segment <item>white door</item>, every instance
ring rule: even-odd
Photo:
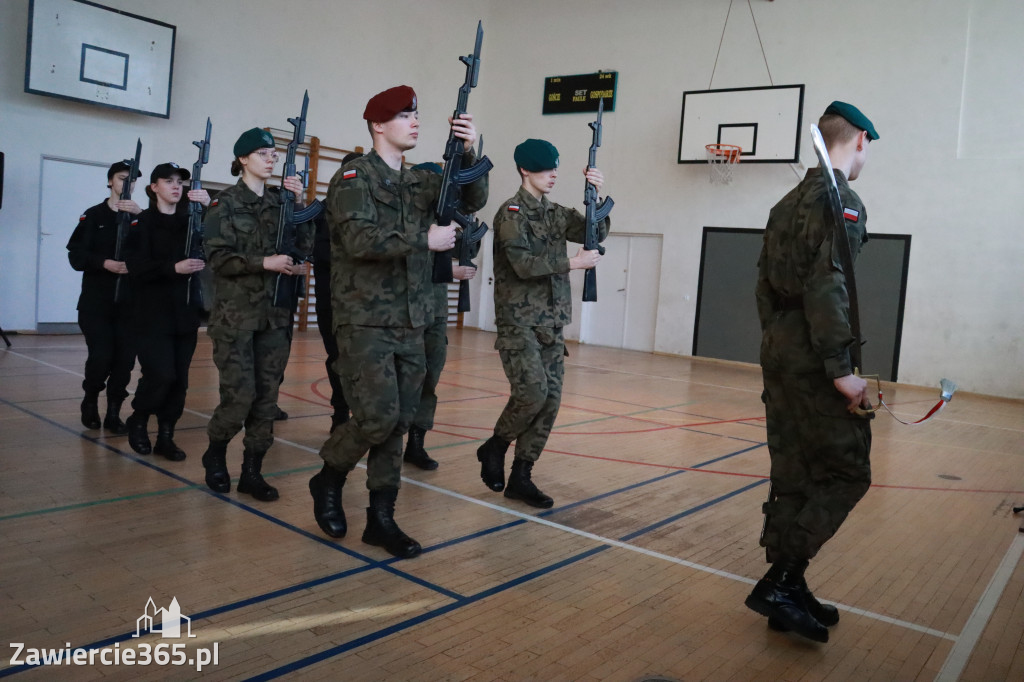
[[[609,236],[603,243],[607,251],[597,268],[598,298],[597,302],[577,304],[574,299],[574,307],[581,306],[579,339],[582,343],[653,352],[654,346],[660,276],[662,239],[660,235],[635,235],[619,234]],[[579,275],[579,289],[574,288],[574,298],[581,296],[582,275]]]
[[[68,261],[66,246],[82,212],[109,196],[106,177],[107,164],[43,157],[40,188],[39,259],[37,270],[37,324],[77,322],[77,303],[81,289],[81,273],[73,270]]]

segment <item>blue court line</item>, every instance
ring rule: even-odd
[[[297,584],[264,594],[258,595],[193,614],[191,618],[196,621],[245,607],[261,603],[378,568],[387,569],[387,565],[403,560],[396,557],[392,557],[382,561],[372,562],[360,567]],[[537,516],[547,516],[653,483],[686,473],[686,471],[673,471],[662,475],[554,509],[542,512]],[[528,523],[524,518],[513,521],[445,541],[424,549],[422,553],[426,554]],[[128,632],[76,648],[87,650],[100,648],[131,639],[134,633]],[[706,466],[749,451],[756,448],[748,448],[714,458],[698,464],[694,468]],[[31,665],[22,666],[0,670],[0,677],[4,677],[39,666]],[[677,520],[717,502],[713,500],[675,516]],[[761,480],[735,493],[731,493],[720,499],[725,499],[766,481]],[[314,536],[313,538],[335,548],[339,546]],[[456,595],[453,599],[453,603],[458,604],[460,599],[475,599]],[[238,505],[262,515],[258,510],[254,510],[243,505]],[[108,448],[134,460],[135,459],[112,448]],[[598,552],[609,547],[605,545],[600,547]],[[215,498],[222,496],[214,493]],[[233,503],[229,498],[223,498]],[[435,615],[442,615],[439,611]]]
[[[275,679],[295,672],[338,655],[371,643],[477,602],[558,570],[611,548],[612,545],[603,544],[504,583],[492,587],[454,602],[317,653],[249,678],[246,682],[253,682]],[[622,537],[618,541],[625,542],[670,522],[696,513],[767,482],[760,480],[753,483],[684,511],[663,521]]]
[[[275,679],[378,640],[487,598],[549,573],[587,558],[610,548],[610,545],[601,545],[585,552],[565,559],[549,566],[539,569],[508,582],[464,598],[459,601],[422,614],[377,631],[250,678],[249,682]]]
[[[386,563],[378,561],[286,522],[248,505],[204,487],[196,486],[195,490],[220,500],[286,529],[297,533],[322,545],[343,553],[355,559],[376,565],[393,574],[454,599],[462,597],[459,594],[394,568]],[[62,430],[72,433],[99,446],[189,486],[195,485],[189,479],[132,455],[128,454],[113,446],[74,430],[42,415],[36,414],[1,397],[0,402]]]
[[[455,604],[467,599],[476,600],[482,596],[465,597],[401,571],[392,568],[390,564],[400,560],[396,558],[377,561],[317,536],[254,508],[218,493],[197,486],[188,479],[122,451],[99,440],[22,407],[0,397],[0,402],[42,421],[93,443],[130,460],[141,464],[203,492],[287,529],[360,560],[367,562],[365,566],[323,578],[250,598],[192,615],[193,619],[200,619],[275,598],[357,573],[379,568],[452,598]],[[539,515],[550,515],[687,472],[687,471],[674,471],[654,478],[633,484],[555,509],[546,511]],[[434,551],[528,522],[524,520],[518,520],[459,538],[443,542],[424,551]],[[677,520],[766,481],[762,480],[717,500],[713,500],[675,516],[670,520]],[[759,444],[697,464],[692,468],[699,468],[760,447],[765,444]],[[97,648],[130,638],[133,632],[89,645],[85,648]],[[0,678],[27,668],[21,667],[0,671]],[[493,591],[502,591],[501,585],[479,594],[484,595]],[[671,521],[667,520],[648,527],[653,529]],[[516,585],[523,581],[522,577],[513,581]],[[655,411],[664,408],[649,408]],[[603,545],[598,551],[608,547]],[[634,538],[638,533],[629,535]]]

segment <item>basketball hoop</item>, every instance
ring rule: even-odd
[[[731,184],[733,172],[733,165],[739,163],[743,148],[737,145],[725,144],[705,144],[707,159],[709,166],[709,182],[713,184]]]

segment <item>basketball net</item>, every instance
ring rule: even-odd
[[[705,144],[707,160],[709,167],[709,183],[722,185],[731,184],[733,173],[733,165],[739,163],[742,151],[741,146],[728,144]]]

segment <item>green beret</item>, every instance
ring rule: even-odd
[[[371,98],[365,107],[363,117],[366,121],[383,123],[391,120],[401,111],[415,111],[417,107],[417,100],[415,91],[410,86],[400,85],[381,92]]]
[[[880,138],[872,123],[861,111],[851,104],[839,101],[833,101],[826,109],[824,113],[826,115],[832,114],[840,116],[856,127],[867,132],[870,139],[875,140]]]
[[[233,150],[234,157],[244,157],[261,148],[274,148],[276,145],[273,136],[268,132],[260,128],[253,128],[244,132],[238,139],[234,145]]]
[[[559,158],[557,149],[548,141],[537,139],[528,139],[516,147],[514,153],[514,159],[517,166],[531,172],[536,172],[558,168]]]

